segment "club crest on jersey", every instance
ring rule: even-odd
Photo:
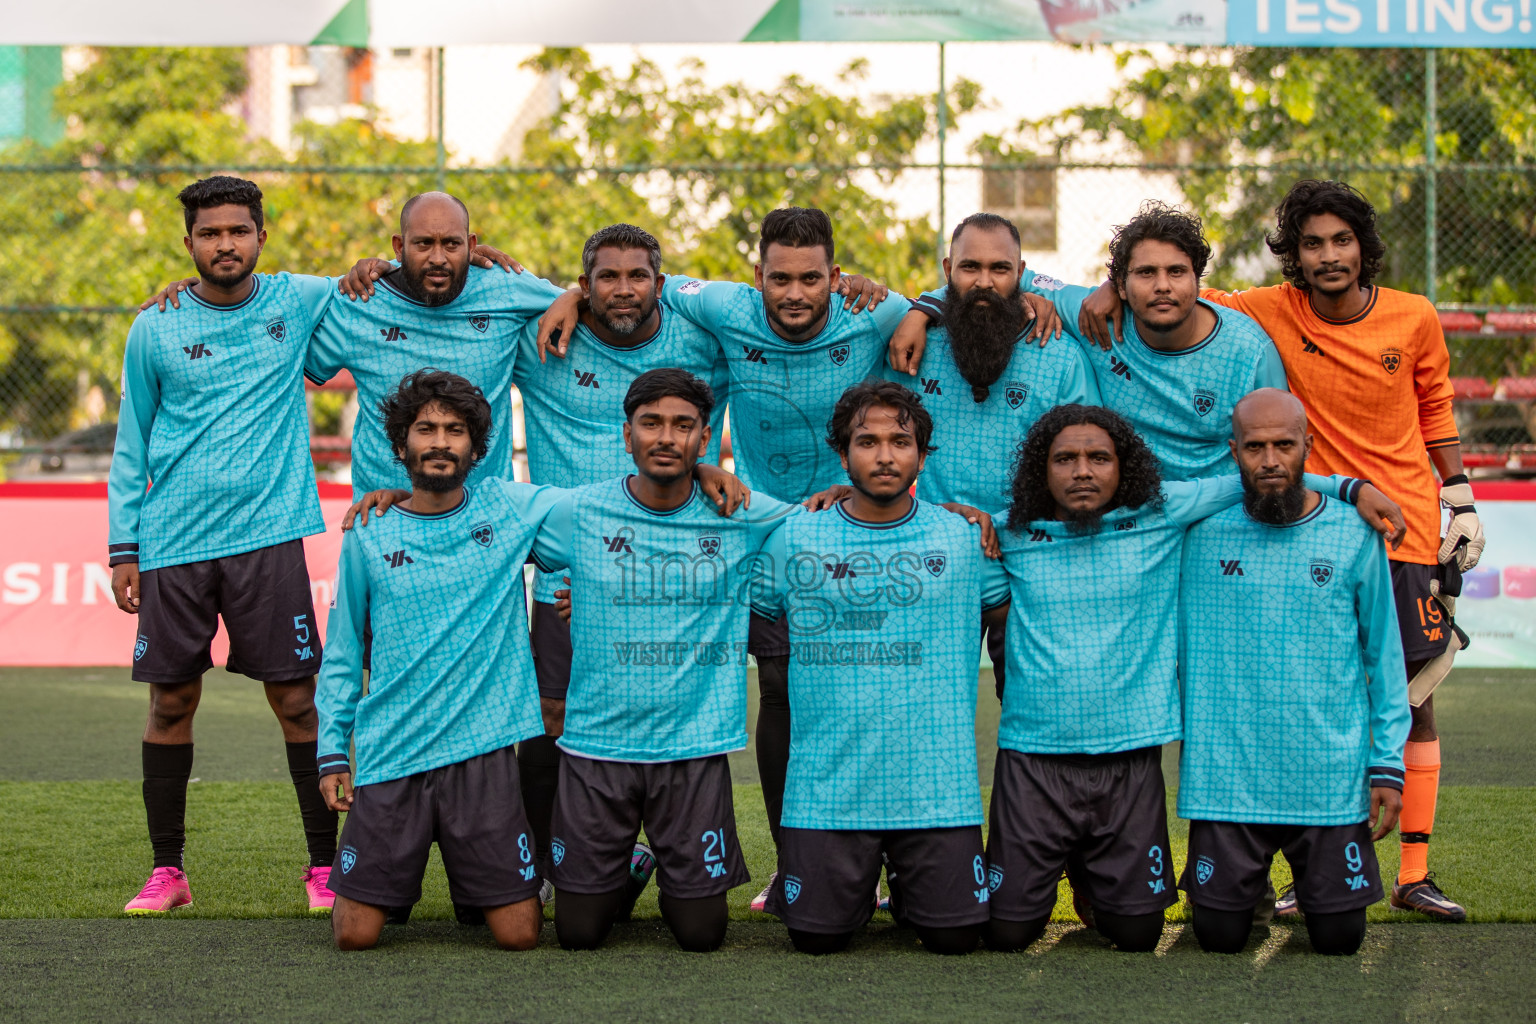
[[[1401,365],[1402,353],[1400,349],[1394,348],[1387,348],[1380,351],[1380,362],[1389,375],[1395,374]]]
[[[355,865],[357,861],[357,851],[350,844],[342,848],[340,858],[343,874],[349,873]]]
[[[563,840],[559,838],[553,838],[551,841],[551,853],[553,861],[557,865],[562,864],[566,850]]]
[[[1212,390],[1202,388],[1194,391],[1192,398],[1193,407],[1199,416],[1204,417],[1214,408],[1216,396]]]
[[[802,890],[802,885],[801,881],[797,876],[789,875],[784,878],[783,888],[787,903],[795,903]]]
[[[138,635],[134,649],[134,661],[140,660],[147,651],[148,643],[148,638],[142,635]]]
[[[1011,381],[1006,384],[1004,393],[1006,402],[1010,409],[1017,409],[1026,401],[1029,391],[1028,385],[1022,382]]]
[[[988,867],[988,886],[991,892],[995,892],[999,889],[1004,879],[1004,870],[999,866],[994,864]]]
[[[489,315],[485,314],[476,314],[468,316],[468,321],[471,327],[480,333],[485,333],[488,329],[491,319]]]
[[[281,342],[285,341],[287,336],[286,324],[284,318],[278,317],[266,322],[266,329],[268,334],[274,341]]]
[[[947,562],[947,555],[943,552],[934,551],[923,555],[923,565],[933,576],[938,577],[943,573]]]
[[[713,534],[709,534],[698,537],[698,543],[699,547],[703,554],[709,557],[714,557],[719,554],[721,547],[721,539],[719,535]]]
[[[840,345],[830,350],[829,355],[834,364],[840,366],[844,365],[847,361],[850,351],[848,346],[844,345]]]
[[[1214,874],[1215,866],[1213,861],[1207,856],[1202,856],[1197,860],[1195,873],[1197,882],[1202,885],[1206,884]]]
[[[494,529],[491,523],[487,522],[483,522],[472,527],[471,532],[471,536],[477,543],[483,547],[488,547],[492,544],[494,537]]]
[[[1319,587],[1323,587],[1331,580],[1334,570],[1333,564],[1325,560],[1311,562],[1310,571],[1310,579]]]

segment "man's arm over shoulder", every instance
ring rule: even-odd
[[[187,315],[172,310],[166,313],[143,312],[134,320],[126,342],[121,385],[122,389],[117,432],[109,475],[109,565],[139,561],[139,521],[146,490],[149,484],[148,446],[160,399],[159,383],[153,360],[151,317]]]
[[[549,572],[568,568],[572,561],[574,545],[574,512],[577,492],[551,487],[541,487],[537,496],[530,495],[530,505],[537,504],[541,515],[531,509],[531,514],[538,514],[537,529],[531,552],[533,562],[540,571]],[[514,487],[530,487],[534,485],[513,484]]]
[[[1403,788],[1403,752],[1411,724],[1405,666],[1386,549],[1374,534],[1363,535],[1361,549],[1356,561],[1356,613],[1367,684],[1370,715],[1371,751],[1368,770],[1370,787]]]
[[[663,285],[661,300],[668,307],[703,329],[718,336],[725,323],[725,312],[729,301],[743,289],[751,289],[750,285],[736,282],[716,281],[705,281],[673,274],[667,274]]]

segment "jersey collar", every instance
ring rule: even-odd
[[[252,290],[245,300],[233,305],[226,305],[214,304],[202,299],[190,288],[181,293],[191,298],[199,305],[211,311],[223,313],[238,311],[251,304],[256,298],[259,293],[261,285],[261,274],[252,274],[253,285]]]
[[[885,530],[897,528],[906,524],[914,518],[918,511],[919,500],[914,497],[907,513],[897,520],[886,522],[873,522],[860,519],[853,516],[846,510],[844,502],[840,501],[834,506],[838,514],[848,523],[865,529],[876,530]]]
[[[1264,523],[1254,519],[1244,509],[1244,513],[1252,521],[1259,525],[1273,529],[1291,529],[1313,521],[1321,516],[1328,503],[1328,495],[1318,492],[1320,501],[1317,506],[1310,512],[1295,521],[1284,524],[1278,524]]]
[[[421,513],[406,509],[399,506],[393,506],[394,510],[407,517],[423,521],[433,521],[446,519],[457,515],[469,504],[471,496],[471,488],[466,484],[461,502],[452,508],[438,513]]]
[[[630,491],[628,482],[635,474],[628,474],[618,479],[618,486],[624,497],[637,508],[649,515],[658,518],[665,518],[675,516],[690,508],[700,495],[698,481],[694,480],[689,500],[674,509],[664,511],[652,509],[639,501]]]

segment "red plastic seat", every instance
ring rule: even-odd
[[[1453,389],[1455,398],[1469,400],[1489,399],[1493,397],[1495,389],[1493,384],[1483,378],[1475,377],[1453,377],[1449,379]]]
[[[1504,399],[1511,401],[1522,401],[1536,399],[1536,377],[1506,377],[1499,380],[1498,389]]]
[[[1467,311],[1455,310],[1437,312],[1439,317],[1443,331],[1448,334],[1480,333],[1484,323],[1481,318],[1475,314]]]
[[[1536,334],[1536,313],[1530,312],[1489,312],[1486,318],[1486,323],[1488,327],[1499,333],[1526,334]]]

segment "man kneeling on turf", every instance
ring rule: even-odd
[[[410,375],[381,403],[387,437],[413,482],[409,498],[395,505],[396,514],[349,533],[343,542],[324,664],[315,698],[321,723],[318,756],[322,792],[331,808],[349,811],[332,873],[334,938],[341,949],[365,949],[377,944],[387,909],[417,903],[431,844],[440,848],[455,904],[481,908],[497,943],[506,949],[532,949],[542,925],[538,875],[523,807],[513,744],[543,734],[522,586],[516,585],[540,525],[564,491],[487,477],[470,489],[463,481],[485,452],[492,425],[490,405],[477,387],[455,374],[425,370]],[[363,695],[362,636],[371,621],[374,639],[367,697]],[[348,763],[349,741],[356,748],[356,775]]]
[[[1364,939],[1367,907],[1384,895],[1373,844],[1394,830],[1402,806],[1403,750],[1411,722],[1387,550],[1353,511],[1308,488],[1301,473],[1312,444],[1302,403],[1287,392],[1268,389],[1251,393],[1234,408],[1231,448],[1241,471],[1244,504],[1215,514],[1187,533],[1180,586],[1180,662],[1185,726],[1177,812],[1191,821],[1187,865],[1180,885],[1189,894],[1196,937],[1206,951],[1237,953],[1247,944],[1255,904],[1264,896],[1273,855],[1283,851],[1293,870],[1297,898],[1316,952],[1352,955]]]
[[[763,560],[766,580],[753,599],[759,613],[774,618],[786,612],[792,651],[787,684],[793,725],[776,876],[766,907],[785,922],[795,947],[806,954],[842,951],[871,916],[882,862],[888,871],[892,916],[911,926],[929,951],[959,955],[974,950],[988,917],[989,890],[981,834],[982,809],[975,754],[976,675],[979,658],[983,532],[995,545],[988,516],[976,510],[919,501],[909,493],[929,453],[933,422],[917,395],[896,382],[865,382],[845,391],[830,417],[827,442],[838,454],[854,488],[829,511],[790,519],[770,541]]]

